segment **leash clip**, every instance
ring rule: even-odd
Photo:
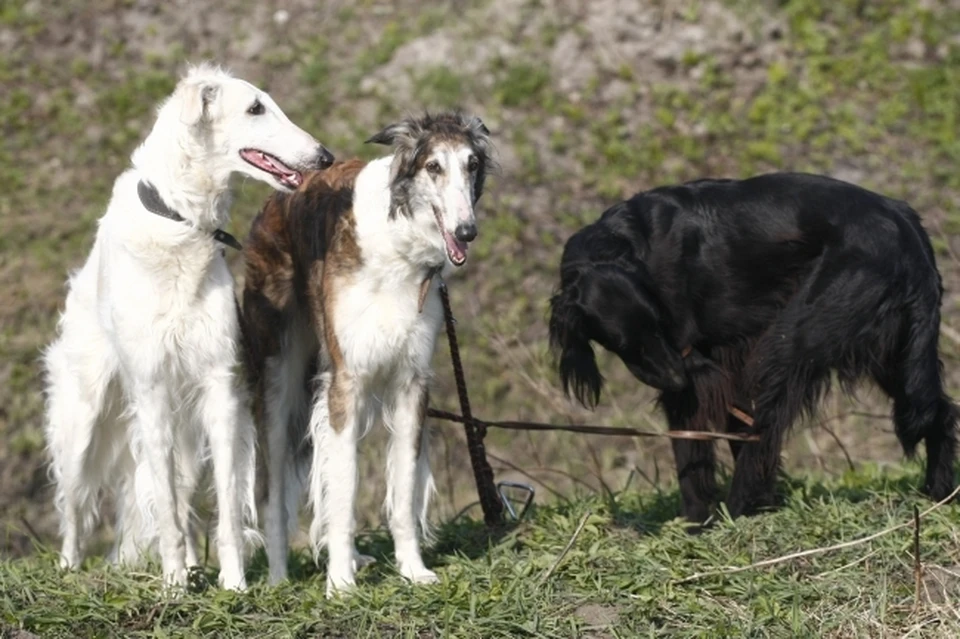
[[[525,516],[534,500],[535,494],[535,489],[530,485],[522,483],[510,481],[502,481],[497,483],[497,490],[502,502],[513,519],[519,521]],[[505,489],[509,488],[524,491],[525,495],[522,508],[518,514],[512,502],[506,494]]]

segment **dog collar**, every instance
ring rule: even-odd
[[[150,212],[159,216],[178,222],[189,223],[186,219],[166,204],[160,196],[156,188],[150,183],[140,180],[137,186],[138,196],[143,206]],[[220,229],[215,229],[212,234],[214,240],[237,250],[242,250],[242,245],[233,235]]]

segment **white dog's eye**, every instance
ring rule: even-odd
[[[476,171],[479,167],[479,159],[475,156],[471,155],[468,161],[468,171],[472,172]]]
[[[247,113],[251,115],[261,115],[265,112],[265,108],[262,103],[258,99],[247,109]]]
[[[425,167],[428,172],[435,175],[439,175],[442,171],[442,168],[439,163],[435,160],[431,160],[431,161],[427,163]]]

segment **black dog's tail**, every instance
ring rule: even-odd
[[[587,333],[586,317],[577,300],[578,294],[576,285],[567,285],[559,290],[551,299],[551,314],[549,322],[550,344],[553,351],[559,355],[558,368],[564,392],[569,396],[573,394],[581,404],[588,408],[594,407],[598,403],[603,383],[603,378],[599,371],[594,352]]]

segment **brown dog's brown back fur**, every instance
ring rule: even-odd
[[[322,335],[323,319],[319,289],[329,246],[338,245],[336,261],[327,268],[349,268],[360,260],[354,234],[353,191],[356,177],[365,165],[363,161],[355,159],[336,163],[327,169],[308,174],[302,185],[293,194],[273,193],[254,220],[244,247],[246,270],[241,314],[245,368],[253,399],[253,409],[259,435],[257,496],[260,501],[265,495],[267,465],[262,457],[266,442],[262,441],[265,430],[264,369],[267,358],[280,354],[280,327],[286,325],[292,314],[306,312],[316,334]],[[315,372],[315,367],[309,368],[305,385]]]

